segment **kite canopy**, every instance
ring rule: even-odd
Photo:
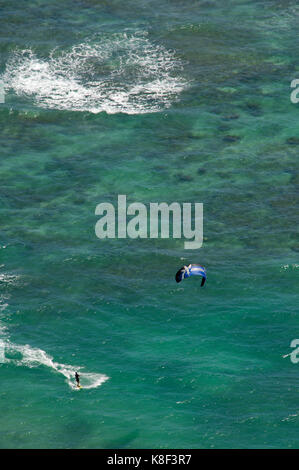
[[[201,288],[204,284],[206,279],[206,272],[205,268],[198,264],[190,264],[189,266],[185,266],[180,269],[176,274],[175,278],[177,283],[181,282],[182,280],[187,278],[193,276],[197,275],[202,277]]]

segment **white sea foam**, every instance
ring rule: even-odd
[[[82,367],[78,366],[73,366],[56,362],[55,362],[51,356],[41,349],[32,347],[28,345],[19,345],[11,343],[10,340],[6,340],[4,345],[5,347],[5,355],[4,362],[13,364],[16,366],[21,366],[31,368],[46,366],[61,374],[65,377],[68,384],[72,389],[77,389],[74,379],[75,373],[76,371],[80,371],[80,381],[84,389],[97,388],[110,378],[103,374],[82,372]]]
[[[293,263],[295,264],[288,265],[290,264],[283,265],[281,266],[281,270],[289,270],[293,269],[294,270],[299,268],[299,264]]]
[[[19,276],[6,273],[0,273],[0,281],[1,283],[10,284],[15,284],[15,283],[19,278]]]
[[[82,372],[83,367],[79,366],[74,366],[55,362],[51,356],[41,349],[32,347],[29,345],[21,345],[15,344],[10,341],[8,329],[3,322],[5,318],[5,311],[9,305],[8,302],[11,295],[1,294],[0,297],[0,363],[12,364],[16,366],[28,367],[31,368],[45,366],[64,376],[68,385],[74,390],[78,390],[75,383],[74,377],[76,371],[80,371],[80,381],[84,389],[89,389],[98,387],[110,378],[103,374],[96,373]],[[15,283],[19,278],[19,276],[2,273],[0,275],[0,281],[6,284]]]
[[[77,111],[99,112],[136,114],[159,111],[170,106],[187,84],[186,80],[179,75],[183,64],[176,58],[174,53],[159,45],[152,44],[144,33],[134,34],[124,33],[107,36],[102,36],[72,47],[70,51],[53,50],[47,58],[40,58],[31,49],[15,51],[8,60],[2,79],[7,90],[12,89],[16,94],[33,98],[36,105],[44,108]]]

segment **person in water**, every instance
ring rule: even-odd
[[[80,382],[80,377],[78,373],[76,371],[75,373],[75,377],[77,385],[78,389],[79,388],[81,387]]]

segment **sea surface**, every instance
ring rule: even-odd
[[[298,1],[191,0],[30,0],[0,1],[0,74],[5,101],[0,106],[0,229],[0,448],[299,448],[299,362],[292,360],[290,343],[298,337],[298,283],[299,279],[298,204],[299,104],[291,103],[291,81],[299,77]],[[117,206],[117,195],[126,195],[128,202],[204,203],[204,240],[200,250],[184,250],[184,239],[100,239],[95,236],[96,205],[104,201]],[[176,284],[174,276],[182,264],[199,263],[207,268],[207,282],[202,289],[198,277]],[[83,389],[75,389],[74,372],[80,372]]]

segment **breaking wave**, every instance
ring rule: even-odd
[[[39,58],[32,49],[16,50],[8,60],[2,79],[6,90],[11,89],[18,95],[33,98],[36,105],[44,108],[75,111],[87,111],[93,113],[98,113],[104,111],[111,114],[120,112],[130,114],[136,114],[160,111],[170,106],[187,84],[186,80],[178,75],[182,69],[182,62],[176,58],[174,52],[168,50],[162,46],[151,43],[145,33],[135,34],[125,33],[121,34],[103,35],[94,40],[86,42],[73,46],[70,51],[53,50],[47,58]]]

